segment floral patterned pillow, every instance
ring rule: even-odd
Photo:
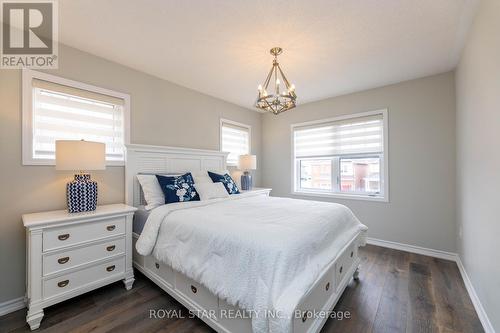
[[[191,173],[187,173],[180,176],[166,176],[156,175],[157,178],[165,197],[165,202],[166,204],[178,202],[194,201],[198,201],[200,200],[199,196],[194,187],[194,181]]]
[[[226,189],[229,194],[239,194],[240,192],[236,184],[229,174],[220,175],[220,174],[213,173],[209,171],[208,170],[208,174],[210,178],[211,178],[213,182],[222,182]]]

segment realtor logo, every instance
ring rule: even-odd
[[[1,4],[2,31],[1,36],[1,55],[0,68],[57,68],[57,52],[58,48],[57,37],[57,4],[56,0],[23,1],[3,0]]]

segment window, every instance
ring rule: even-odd
[[[250,144],[251,130],[250,126],[228,120],[224,119],[221,119],[220,125],[221,147],[221,151],[229,152],[227,159],[227,164],[231,166],[237,166],[238,162],[238,159],[240,155],[250,154]]]
[[[298,194],[370,199],[384,201],[388,201],[387,162],[386,144],[387,136],[387,110],[381,110],[337,118],[292,125],[293,153],[294,172],[293,177],[293,192]]]
[[[26,70],[23,73],[23,164],[51,165],[55,163],[55,141],[60,139],[71,140],[82,140],[101,142],[106,143],[106,160],[108,165],[124,165],[125,153],[125,145],[128,141],[128,111],[129,97],[122,94],[37,72]]]

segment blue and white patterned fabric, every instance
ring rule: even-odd
[[[199,200],[199,196],[194,187],[194,181],[191,173],[187,173],[180,176],[166,176],[156,175],[157,178],[165,197],[165,202],[166,204],[178,202],[196,201]]]
[[[209,171],[208,170],[208,174],[210,178],[211,178],[213,182],[222,182],[226,189],[229,194],[239,194],[240,192],[236,184],[229,174],[220,175],[220,174],[213,173]]]
[[[67,194],[67,198],[68,212],[71,213],[83,212],[96,210],[97,204],[97,182],[90,179],[90,174],[76,174],[73,181],[67,183],[66,190]]]

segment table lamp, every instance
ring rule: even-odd
[[[80,140],[56,140],[56,170],[68,170],[79,171],[79,173],[74,175],[74,179],[66,184],[67,204],[69,213],[93,211],[97,208],[97,182],[92,180],[89,173],[85,172],[92,170],[105,170],[105,144],[103,143]]]
[[[253,185],[252,182],[252,177],[250,173],[250,170],[255,170],[256,168],[256,155],[250,155],[246,154],[248,155],[240,155],[239,158],[239,169],[243,171],[244,172],[242,176],[241,177],[241,186],[242,190],[251,190]]]

